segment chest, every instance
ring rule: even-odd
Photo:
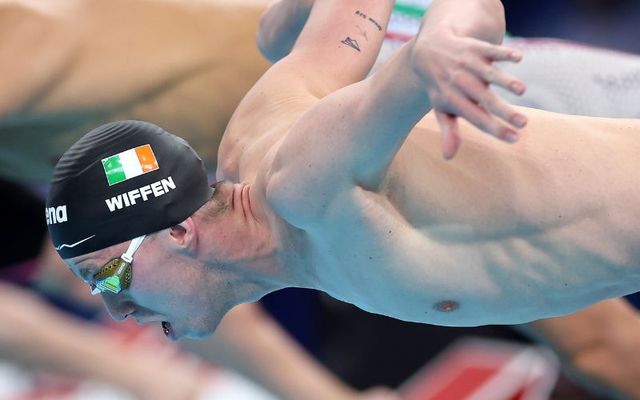
[[[395,316],[399,318],[415,320],[413,313],[416,304],[424,304],[434,293],[419,290],[430,278],[433,256],[430,252],[429,239],[420,232],[411,227],[384,196],[355,188],[354,192],[339,200],[315,227],[308,231],[312,243],[310,256],[315,266],[322,289],[334,297],[354,304],[368,311]]]

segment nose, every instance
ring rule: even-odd
[[[130,301],[127,301],[118,299],[118,296],[110,295],[102,295],[103,301],[110,315],[114,320],[121,321],[127,318],[128,315],[132,314],[135,310],[135,304]]]

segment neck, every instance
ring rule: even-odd
[[[283,219],[270,207],[262,193],[251,188],[247,191],[249,200],[245,203],[251,208],[249,214],[254,216],[257,225],[264,230],[255,236],[259,238],[255,243],[253,255],[258,255],[251,263],[251,270],[278,285],[277,289],[288,287],[315,287],[316,275],[307,259],[307,242],[305,232],[291,225]]]
[[[210,258],[212,267],[232,272],[238,285],[242,297],[241,301],[254,301],[271,292],[287,287],[315,287],[316,275],[305,256],[307,246],[305,233],[290,225],[275,213],[264,200],[264,196],[250,185],[225,183],[222,189],[229,200],[230,209],[228,218],[234,219],[230,226],[242,226],[237,232],[228,232],[230,241],[223,244],[224,250],[222,255],[217,249],[212,252],[219,254]]]

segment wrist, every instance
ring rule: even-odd
[[[506,31],[506,24],[504,14],[504,8],[501,1],[497,0],[445,0],[433,4],[425,16],[425,22],[423,26],[449,30],[459,37],[469,37],[495,44],[501,44]],[[465,10],[462,14],[460,10]]]

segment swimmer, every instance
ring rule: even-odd
[[[271,68],[240,105],[228,128],[219,153],[219,181],[211,191],[195,154],[180,140],[149,124],[126,121],[97,128],[74,145],[61,159],[54,174],[48,206],[52,222],[49,227],[54,243],[75,273],[101,293],[114,318],[132,316],[144,322],[161,321],[170,338],[207,336],[229,308],[285,286],[312,287],[373,312],[413,321],[460,326],[493,323],[518,323],[573,311],[604,298],[625,294],[637,289],[632,266],[634,186],[629,178],[635,169],[632,162],[621,156],[634,147],[629,134],[640,129],[636,121],[579,118],[521,109],[532,121],[519,144],[506,145],[461,124],[466,144],[451,163],[439,158],[437,130],[432,117],[419,121],[430,108],[426,91],[430,77],[414,56],[438,29],[423,31],[369,79],[362,81],[384,35],[368,22],[369,42],[356,46],[345,38],[366,14],[385,27],[391,1],[361,8],[359,2],[317,2],[291,54]],[[155,155],[140,166],[126,167],[108,181],[106,176],[119,158],[133,160],[136,147],[150,145]],[[477,12],[478,37],[500,36],[501,26],[485,23],[492,18]],[[485,114],[479,124],[503,132],[501,124]],[[461,38],[460,46],[489,49],[468,38]],[[615,162],[600,151],[604,146],[618,152]],[[441,2],[441,13],[457,2]],[[595,189],[607,183],[607,193]],[[616,180],[608,174],[617,169]],[[469,199],[478,199],[470,209]]]
[[[2,10],[21,9],[20,18],[5,20],[12,12],[0,12],[0,17],[9,32],[28,28],[32,33],[47,29],[46,40],[33,41],[29,35],[9,36],[0,42],[0,48],[11,49],[0,67],[5,76],[16,76],[0,95],[2,128],[0,132],[0,175],[7,174],[20,181],[49,180],[55,162],[69,145],[89,129],[112,119],[143,119],[153,121],[186,138],[209,165],[215,165],[215,150],[226,120],[244,90],[248,89],[266,66],[255,49],[253,28],[262,9],[258,1],[250,0],[257,5],[243,10],[241,20],[236,21],[237,11],[217,6],[216,1],[198,2],[197,13],[190,12],[195,2],[178,3],[113,0],[109,2],[26,4],[4,4]],[[220,361],[219,347],[225,354],[234,350],[242,355],[224,360],[237,367],[236,358],[244,361],[240,367],[284,398],[308,398],[311,392],[319,399],[340,399],[355,395],[326,374],[308,373],[318,369],[308,360],[295,359],[295,355],[304,355],[290,339],[277,334],[277,327],[263,315],[256,319],[255,304],[247,304],[228,314],[215,336],[207,340],[181,343],[198,346],[197,350],[216,362]],[[612,381],[622,389],[626,386],[615,381],[623,376],[629,379],[625,391],[637,390],[636,352],[627,350],[636,347],[636,314],[611,312],[623,301],[614,301],[605,308],[597,305],[575,315],[537,322],[537,331],[553,343],[567,361],[588,360],[589,364],[577,365],[592,374],[586,381]],[[551,53],[548,44],[526,48],[524,62],[499,66],[526,81],[529,88],[523,97],[514,96],[507,100],[531,101],[542,79],[556,70],[567,71],[580,66],[580,73],[587,74],[584,59],[566,55],[567,48]],[[61,342],[55,337],[40,335],[38,342],[30,342],[34,335],[25,316],[24,330],[18,333],[20,343],[9,345],[12,350],[40,348],[36,356],[56,366],[76,360],[79,373],[87,374],[86,357],[77,349],[81,341],[89,350],[96,339],[83,333],[79,324],[66,324],[65,335],[76,338],[68,343],[72,351],[59,351]],[[205,73],[197,67],[200,57],[194,52],[160,74],[149,74],[146,65],[172,60],[173,49],[158,55],[154,50],[160,42],[164,49],[178,47],[186,39],[203,54],[218,57],[231,67],[225,68],[214,58],[207,64],[215,71]],[[604,111],[607,116],[629,116],[622,111],[635,103],[620,95],[635,93],[625,89],[614,96],[588,97],[572,93],[576,98],[589,99],[587,115]],[[129,18],[119,23],[117,32],[106,29],[104,15],[118,14],[126,7]],[[600,60],[590,66],[606,63],[624,71],[623,64],[612,52],[598,52]],[[172,19],[171,41],[167,41],[165,25],[145,25],[149,17]],[[556,85],[550,87],[539,108],[559,106],[554,93],[560,88]],[[73,66],[73,73],[60,82],[59,65]],[[589,85],[574,74],[562,75],[583,89]],[[619,326],[615,341],[598,327]],[[137,85],[124,85],[120,68],[124,68]],[[0,343],[5,329],[16,331],[19,327],[12,323],[0,327]],[[224,87],[224,97],[211,96],[211,90]],[[37,80],[32,73],[23,73],[39,65]],[[96,99],[88,111],[86,102],[77,99]],[[55,88],[44,96],[39,87]],[[602,362],[602,354],[611,354],[609,362]],[[132,46],[131,37],[139,38],[138,46]],[[185,84],[169,85],[165,83],[180,80]],[[542,60],[538,55],[541,51],[550,54]],[[190,35],[194,30],[207,33],[203,35]],[[72,62],[80,59],[91,61],[80,64]],[[68,18],[82,12],[83,18]],[[100,62],[105,56],[114,62]],[[9,307],[10,312],[26,311]],[[621,335],[633,343],[620,341]],[[603,109],[602,100],[611,102]],[[539,329],[550,324],[554,329]],[[61,359],[48,357],[65,354]],[[50,32],[67,32],[61,36]],[[598,354],[597,360],[587,354]],[[148,40],[140,40],[143,32]],[[545,73],[537,65],[538,58]],[[234,7],[244,2],[234,1]]]

